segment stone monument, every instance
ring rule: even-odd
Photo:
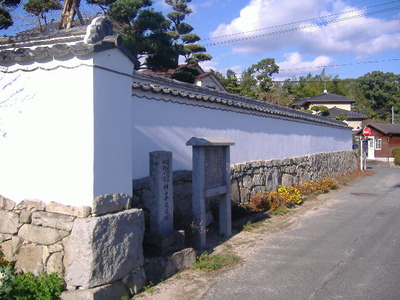
[[[193,147],[192,196],[193,227],[194,231],[194,244],[195,248],[200,250],[205,248],[206,244],[206,216],[205,199],[211,197],[219,197],[219,231],[221,236],[228,237],[231,235],[231,208],[230,185],[230,146],[235,143],[227,138],[205,137],[192,137],[186,144]]]
[[[179,231],[173,230],[173,184],[172,161],[172,152],[164,151],[155,151],[150,153],[150,186],[151,196],[150,219],[150,233],[145,235],[144,244],[146,255],[167,255],[183,249],[184,245],[184,235],[183,231]]]

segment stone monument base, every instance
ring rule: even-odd
[[[175,274],[188,268],[192,267],[196,260],[196,253],[193,248],[187,248],[180,251],[176,252],[171,255],[166,256],[150,257],[146,257],[145,260],[144,267],[147,281],[155,284],[161,282],[161,281],[171,277]]]
[[[173,253],[181,250],[184,248],[185,240],[185,233],[183,230],[177,231],[175,230],[168,233],[162,234],[145,234],[143,244],[145,256],[149,257],[169,255]]]

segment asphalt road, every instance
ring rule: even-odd
[[[223,274],[201,299],[206,300],[241,299],[255,300],[278,299],[363,299],[400,300],[400,168],[374,168],[375,176],[365,177],[352,183],[350,187],[338,193],[323,207],[306,213],[301,219],[297,227],[265,237],[252,257],[248,257],[243,265]]]

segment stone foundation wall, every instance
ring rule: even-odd
[[[61,299],[112,299],[106,295],[119,298],[125,295],[131,295],[137,292],[144,286],[146,279],[143,266],[144,260],[142,244],[144,233],[144,215],[142,210],[130,208],[130,198],[121,194],[101,196],[95,199],[93,207],[73,207],[52,202],[47,205],[43,202],[35,200],[26,200],[17,204],[11,200],[0,196],[0,245],[6,259],[10,261],[16,261],[16,269],[26,272],[31,272],[36,275],[42,272],[56,273],[65,280],[67,291],[62,294]]]
[[[324,177],[335,176],[354,170],[358,168],[358,160],[356,152],[351,151],[344,151],[315,154],[283,159],[279,159],[263,161],[252,161],[231,165],[231,194],[232,200],[235,204],[240,205],[247,203],[256,194],[260,192],[273,190],[277,189],[279,185],[289,186]],[[174,220],[174,229],[182,229],[186,231],[186,235],[190,237],[190,224],[192,220],[191,196],[192,192],[192,180],[191,171],[175,171],[173,176]],[[144,209],[145,213],[149,211],[151,203],[149,181],[148,177],[133,181],[133,205]],[[210,206],[206,204],[208,220],[207,225],[214,219],[211,212]]]
[[[324,177],[334,177],[354,170],[358,168],[358,157],[356,151],[345,151],[322,153],[283,159],[270,160],[266,161],[254,161],[237,164],[231,166],[231,193],[232,201],[238,205],[248,203],[250,199],[258,193],[268,191],[276,190],[279,185],[290,187],[294,184],[300,184],[310,180],[315,180]]]

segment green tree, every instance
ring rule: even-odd
[[[178,64],[179,55],[185,56],[185,62],[191,64],[211,60],[212,56],[205,53],[206,48],[203,46],[196,43],[201,39],[198,35],[192,32],[194,28],[183,20],[193,12],[188,6],[191,1],[192,0],[165,0],[165,3],[169,5],[173,10],[173,11],[167,14],[167,16],[171,23],[168,33],[173,42],[173,45],[176,52],[175,60]]]
[[[151,7],[154,1],[150,0],[86,0],[90,4],[96,4],[104,10],[106,15],[114,22],[116,31],[123,36],[124,46],[128,49],[142,62],[139,68],[162,69],[176,68],[177,64],[174,59],[176,54],[173,48],[171,39],[167,33],[170,23],[160,12],[156,12]]]
[[[356,101],[356,106],[359,111],[366,114],[371,118],[388,122],[391,122],[391,110],[393,106],[396,112],[400,112],[400,75],[389,72],[385,73],[380,71],[374,71],[356,79],[359,83],[359,88],[364,96]]]
[[[233,70],[229,69],[228,69],[225,75],[219,72],[214,72],[215,75],[229,92],[236,94],[240,94],[240,85],[238,80],[237,75]]]
[[[0,30],[2,29],[6,29],[12,25],[13,23],[12,17],[9,11],[17,7],[21,2],[21,0],[3,0],[1,1],[0,2]]]
[[[255,64],[254,64],[243,72],[241,77],[240,84],[241,95],[248,97],[257,98],[263,93],[270,91],[273,85],[272,75],[279,72],[279,66],[275,63],[275,59],[271,58],[266,58]]]
[[[41,32],[45,31],[42,25],[41,20],[43,20],[44,24],[47,25],[46,14],[48,12],[51,10],[58,10],[62,8],[60,1],[56,0],[29,0],[25,3],[24,4],[24,8],[27,12],[32,14],[36,16],[38,21],[38,25]]]

